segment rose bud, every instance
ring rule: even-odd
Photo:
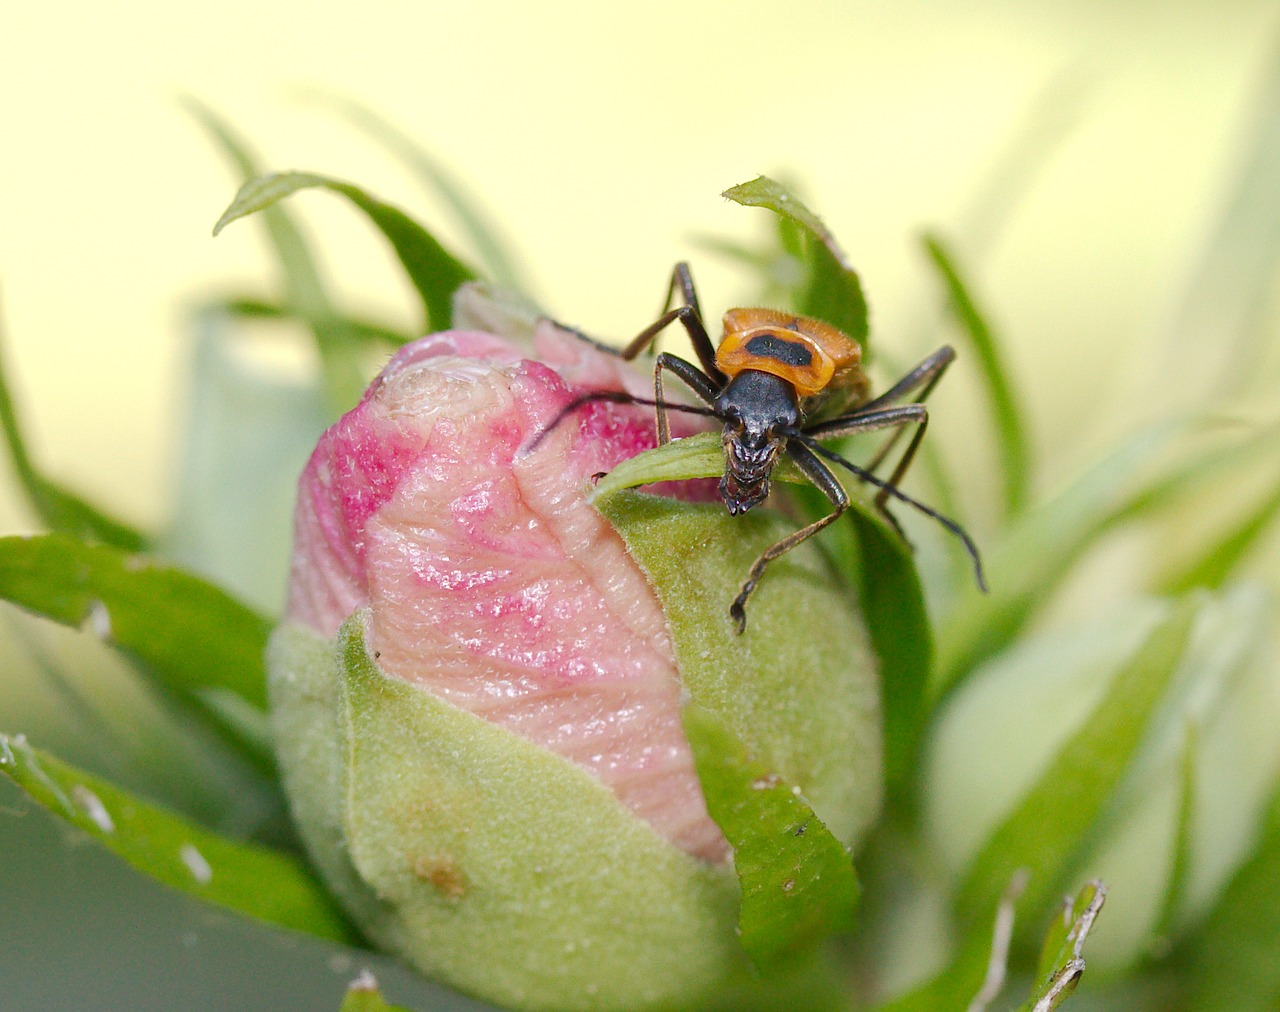
[[[532,335],[534,352],[486,332],[452,331],[423,338],[398,352],[354,409],[323,435],[301,478],[287,614],[268,651],[279,762],[300,834],[322,874],[370,939],[450,986],[506,1007],[559,1010],[695,1007],[744,984],[753,971],[735,932],[740,895],[731,848],[708,812],[680,712],[694,677],[724,724],[801,795],[846,848],[856,844],[879,806],[880,732],[875,667],[857,611],[818,548],[807,545],[774,564],[752,600],[751,629],[736,636],[727,611],[751,559],[793,525],[766,510],[731,519],[719,503],[625,492],[592,505],[593,476],[654,445],[652,409],[600,401],[586,405],[526,449],[575,395],[599,389],[651,391],[652,376],[545,322]],[[707,484],[685,482],[665,489],[706,500]]]

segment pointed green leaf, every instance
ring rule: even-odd
[[[805,238],[806,257],[809,270],[809,282],[796,311],[830,322],[867,349],[868,330],[867,306],[859,278],[831,233],[818,216],[782,185],[767,177],[762,176],[724,191],[723,196],[745,206],[764,207],[797,226]]]
[[[264,175],[248,180],[214,227],[215,236],[229,223],[252,213],[266,209],[298,190],[319,187],[341,194],[367,215],[390,243],[422,301],[426,331],[449,329],[452,318],[452,295],[461,284],[476,277],[475,273],[449,253],[435,238],[401,210],[374,197],[353,184],[313,173],[289,172]]]
[[[719,433],[703,432],[672,441],[664,446],[642,452],[621,462],[598,481],[592,494],[592,500],[598,501],[617,491],[662,482],[718,477],[724,473],[725,461]]]
[[[295,856],[223,837],[31,747],[22,736],[0,735],[0,770],[49,811],[77,827],[138,870],[171,887],[199,899],[278,926],[343,943],[352,944],[358,940],[333,901]]]
[[[160,688],[197,705],[260,768],[271,769],[273,761],[265,727],[265,682],[263,655],[270,624],[211,584],[152,558],[130,554],[110,546],[86,544],[64,535],[0,538],[0,598],[65,625],[81,627],[139,660]]]
[[[950,307],[976,356],[983,379],[999,445],[1005,512],[1010,518],[1020,513],[1027,499],[1031,470],[1025,422],[996,337],[957,267],[954,256],[937,234],[925,234],[923,244],[945,287]]]
[[[416,140],[364,103],[344,96],[328,95],[320,98],[367,135],[400,159],[415,175],[427,191],[438,196],[451,213],[491,278],[502,286],[518,291],[524,288],[518,269],[499,234],[500,230],[479,207],[475,198],[466,192],[465,186]]]
[[[0,425],[16,475],[33,508],[42,521],[54,530],[116,546],[128,551],[142,551],[148,542],[145,535],[107,514],[90,503],[42,475],[30,458],[12,396],[4,359],[5,334],[0,327]]]
[[[1068,901],[1061,913],[1050,926],[1042,951],[1035,985],[1028,1000],[1019,1012],[1053,1012],[1073,993],[1085,968],[1083,947],[1105,900],[1106,890],[1102,883],[1095,881],[1084,886],[1073,900]]]
[[[299,316],[312,332],[324,367],[325,384],[331,411],[336,414],[347,410],[357,402],[368,381],[360,355],[362,343],[358,335],[351,333],[335,308],[315,257],[303,232],[291,216],[280,207],[264,208],[263,223],[282,272],[286,295],[284,300]],[[205,128],[235,167],[244,181],[261,175],[262,169],[247,145],[224,120],[203,104],[189,99],[185,103],[188,110]]]
[[[1040,910],[1057,889],[1084,840],[1128,766],[1143,737],[1147,724],[1180,663],[1200,601],[1190,596],[1176,603],[1169,614],[1113,676],[1106,694],[991,835],[971,863],[957,894],[956,909],[964,922],[975,922],[991,907],[1016,871],[1025,867],[1031,873],[1023,909]]]

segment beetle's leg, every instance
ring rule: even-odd
[[[684,304],[675,308],[665,310],[656,321],[639,334],[618,353],[625,359],[634,359],[652,343],[659,333],[672,323],[678,320],[687,332],[698,359],[707,376],[717,385],[723,386],[729,378],[720,370],[715,361],[715,347],[707,331],[700,312],[696,292],[687,264],[681,263],[674,269],[667,299],[668,305],[676,289],[680,289]]]
[[[877,477],[864,468],[850,461],[815,440],[803,430],[789,435],[789,442],[799,442],[817,455],[848,470],[859,480],[877,487],[888,496],[907,504],[936,521],[961,540],[973,563],[977,585],[984,593],[987,589],[979,551],[975,542],[960,524],[924,503],[905,493],[897,486]]]
[[[955,357],[954,349],[945,345],[923,360],[888,390],[845,415],[814,426],[806,430],[806,434],[819,438],[862,431],[864,427],[850,427],[850,423],[866,415],[876,416],[915,391],[919,392],[910,406],[921,406],[921,416],[909,420],[918,422],[909,444],[895,466],[888,483],[895,486],[899,484],[908,470],[923,440],[928,421],[921,402],[925,400]],[[880,466],[901,438],[903,429],[899,428],[881,447],[866,465],[866,470],[873,472]],[[888,492],[882,488],[873,501],[882,514],[892,520],[887,508]]]
[[[804,436],[812,438],[829,438],[894,427],[900,433],[905,425],[914,424],[917,428],[917,433],[903,458],[908,466],[928,423],[927,407],[919,403],[868,409],[864,407],[845,415],[804,430]],[[875,506],[884,519],[906,540],[905,533],[887,506],[888,493],[882,485],[873,500]],[[906,469],[901,461],[887,484],[897,485]],[[874,463],[863,468],[868,474],[874,469]],[[889,446],[896,439],[896,435],[889,442]]]
[[[583,406],[590,403],[603,402],[658,407],[657,402],[648,398],[640,397],[623,390],[602,390],[589,392],[576,397],[561,408],[546,426],[541,429],[519,452],[522,455],[534,452],[538,447],[560,424],[563,420]],[[676,403],[662,403],[662,411],[672,411],[715,419],[720,418],[712,408]]]
[[[832,512],[796,531],[767,548],[754,563],[739,593],[730,607],[730,615],[734,622],[738,633],[743,633],[746,624],[745,605],[761,579],[768,563],[794,548],[836,520],[849,505],[848,495],[828,466],[802,443],[793,439],[787,439],[787,452],[797,466],[830,501],[833,507]]]
[[[709,377],[691,363],[675,355],[664,352],[656,358],[654,370],[654,389],[656,410],[657,440],[659,445],[664,445],[670,441],[669,429],[662,377],[662,369],[667,369],[683,380],[688,387],[708,405],[713,405],[719,392]]]
[[[629,361],[634,359],[651,346],[656,338],[667,326],[678,320],[687,332],[699,361],[712,382],[721,386],[728,382],[728,378],[716,365],[715,348],[703,322],[696,293],[688,265],[682,261],[674,269],[661,316],[621,349],[597,339],[576,328],[554,321],[555,325],[599,350]],[[678,287],[684,303],[676,308],[669,308]]]
[[[677,287],[679,287],[683,300],[682,304],[690,307],[701,320],[702,316],[696,290],[688,263],[681,261],[675,265],[660,315],[672,308],[673,302]]]

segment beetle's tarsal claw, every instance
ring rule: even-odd
[[[740,635],[745,631],[746,621],[746,617],[744,605],[741,600],[736,599],[731,606],[729,610],[730,616],[735,628],[735,632]]]

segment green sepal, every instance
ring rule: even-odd
[[[879,661],[884,727],[885,778],[893,790],[906,785],[926,716],[925,689],[933,661],[933,638],[920,581],[909,547],[861,497],[854,493],[846,515],[851,518],[853,537],[834,529],[819,535],[819,540],[835,546],[832,554],[842,576],[854,585],[872,644]],[[591,496],[598,503],[618,490],[662,482],[718,477],[724,473],[725,461],[719,433],[704,431],[628,458],[599,480]],[[772,476],[781,481],[807,486],[812,483],[788,458],[781,458]],[[726,516],[725,537],[733,541],[743,532],[733,526],[740,521]],[[740,580],[746,569],[734,574]]]
[[[684,706],[683,724],[693,752],[709,812],[733,847],[735,869],[743,893],[738,937],[758,968],[765,969],[778,960],[803,951],[833,933],[852,929],[859,888],[849,852],[833,835],[791,786],[750,755],[739,739],[696,703]]]
[[[687,856],[624,807],[598,779],[566,759],[399,679],[385,676],[364,650],[364,613],[354,615],[331,644],[307,628],[285,624],[273,637],[270,651],[273,709],[287,789],[301,833],[325,877],[370,937],[435,978],[488,1001],[519,1009],[575,1010],[690,1007],[748,975],[748,965],[734,931],[739,889],[729,869]]]
[[[739,926],[744,946],[759,965],[767,965],[849,925],[858,889],[849,851],[874,819],[881,793],[880,734],[875,665],[866,632],[845,588],[814,545],[803,545],[773,562],[748,605],[746,632],[737,634],[727,610],[755,556],[794,528],[784,517],[762,510],[734,518],[720,506],[623,491],[596,498],[596,505],[622,537],[658,594],[668,621],[683,685],[689,697],[686,722],[709,811],[743,860],[734,859],[743,895]]]

